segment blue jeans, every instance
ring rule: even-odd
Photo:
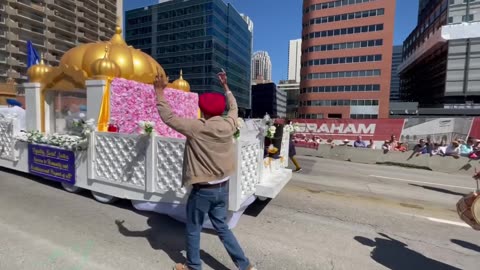
[[[226,221],[227,215],[228,191],[228,183],[220,187],[199,189],[193,188],[189,196],[187,206],[186,242],[187,250],[187,265],[189,269],[196,270],[202,270],[200,255],[200,234],[202,230],[205,215],[208,215],[219,237],[231,258],[237,267],[241,270],[246,270],[250,265],[249,261],[244,254],[242,249],[228,226]]]

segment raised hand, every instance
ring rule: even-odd
[[[219,74],[218,72],[218,77],[221,85],[225,88],[227,85],[227,77],[226,73],[222,68],[222,70]]]
[[[156,76],[153,84],[154,86],[154,88],[157,94],[163,94],[163,90],[167,87],[169,80],[169,79],[167,76],[166,78],[161,74],[160,73],[158,69],[157,70],[157,76]]]

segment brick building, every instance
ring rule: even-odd
[[[392,59],[393,34],[395,10],[395,1],[391,0],[303,0],[302,58],[299,117],[308,119],[329,118],[342,118],[365,119],[388,118]]]

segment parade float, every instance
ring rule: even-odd
[[[80,45],[66,52],[57,67],[48,66],[43,61],[27,70],[30,82],[24,84],[26,109],[25,123],[14,113],[0,114],[0,166],[61,183],[64,189],[73,193],[88,189],[95,199],[103,203],[110,203],[119,198],[131,200],[135,208],[169,215],[183,221],[188,188],[182,186],[182,169],[185,138],[164,124],[159,117],[156,107],[156,98],[152,84],[157,73],[166,76],[163,68],[150,56],[126,44],[121,35],[121,28],[117,27],[116,32],[110,41],[85,44]],[[237,170],[229,182],[229,223],[232,228],[247,206],[257,198],[274,198],[291,178],[292,171],[287,169],[289,132],[277,131],[276,144],[266,153],[265,136],[276,132],[270,120],[246,120],[236,135],[231,139],[235,141]],[[166,97],[175,114],[182,117],[199,118],[198,95],[191,92],[188,83],[181,77],[165,90]]]

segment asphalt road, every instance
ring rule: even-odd
[[[462,223],[454,210],[456,201],[464,194],[473,190],[474,182],[471,178],[410,169],[358,164],[305,157],[299,159],[305,170],[296,176],[279,196],[267,205],[256,204],[242,218],[235,231],[247,254],[259,269],[475,269],[480,269],[480,234]],[[183,261],[183,225],[165,216],[149,213],[135,212],[126,200],[113,205],[105,205],[95,202],[87,192],[79,195],[66,193],[55,183],[30,178],[0,170],[0,270],[41,269],[88,270],[170,269],[174,261]],[[207,232],[202,235],[202,256],[206,269],[235,269],[215,235]],[[123,225],[116,224],[115,220],[124,220]]]

